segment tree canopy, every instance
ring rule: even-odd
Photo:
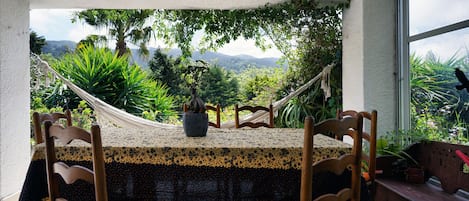
[[[121,10],[99,9],[90,9],[77,12],[75,12],[72,22],[76,22],[78,20],[82,20],[90,25],[99,28],[107,28],[108,34],[111,38],[116,40],[116,50],[119,56],[121,56],[128,52],[127,42],[138,46],[141,55],[148,56],[149,52],[146,44],[150,41],[153,31],[152,27],[146,24],[146,22],[153,14],[155,10]]]
[[[302,103],[313,105],[307,108],[310,112],[300,112],[306,114],[315,111],[323,111],[316,117],[320,120],[330,116],[341,104],[341,66],[342,36],[341,32],[342,22],[342,5],[335,7],[319,7],[312,1],[300,1],[267,6],[255,9],[237,10],[161,10],[156,13],[154,26],[156,30],[156,36],[163,39],[169,44],[175,44],[182,49],[184,56],[190,56],[196,43],[200,51],[209,50],[215,51],[226,44],[239,38],[254,39],[256,45],[262,49],[270,48],[266,39],[270,39],[279,51],[284,54],[284,58],[289,64],[286,83],[282,91],[277,93],[283,96],[305,83],[322,71],[325,66],[332,63],[337,64],[332,73],[332,98],[325,100],[321,90],[310,89],[316,93],[305,92],[300,96],[314,96],[309,98],[301,98],[307,102]],[[202,36],[199,41],[195,41],[194,35],[200,32]],[[299,117],[298,121],[305,117]]]
[[[44,36],[40,36],[34,31],[30,31],[30,51],[36,54],[41,54],[42,52],[42,48],[45,44],[46,46],[46,40]]]

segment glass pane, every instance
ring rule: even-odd
[[[462,56],[466,56],[469,49],[469,28],[465,28],[460,30],[451,32],[436,36],[424,39],[410,43],[410,52],[422,57],[426,56],[429,52],[433,52],[437,56],[443,60],[448,59],[453,56],[461,57]]]
[[[469,89],[457,89],[456,85],[461,85],[461,83],[455,74],[455,69],[459,68],[463,74],[469,76],[469,28],[460,30],[417,41],[410,44],[411,102],[411,120],[412,132],[408,133],[408,138],[425,138],[440,141],[446,141],[457,143],[468,144],[468,134],[467,129],[469,125]]]
[[[469,8],[469,1],[465,0],[409,0],[409,31],[411,36],[420,33],[444,26],[456,23],[465,20],[469,19],[469,13],[467,8]]]

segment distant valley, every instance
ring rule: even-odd
[[[258,58],[247,55],[243,55],[231,56],[219,53],[213,52],[205,52],[203,55],[199,52],[194,52],[191,59],[201,59],[213,64],[235,72],[240,72],[246,69],[251,67],[256,68],[266,68],[279,67],[280,65],[276,63],[279,58]],[[53,56],[57,58],[68,52],[73,52],[76,46],[76,43],[72,41],[46,41],[47,43],[42,49],[42,53],[49,53]],[[132,58],[137,64],[143,68],[147,68],[149,59],[153,58],[153,54],[157,48],[150,48],[150,54],[148,59],[146,60],[140,57],[137,49],[132,49]],[[177,49],[172,49],[167,52],[168,56],[176,57],[181,55],[181,51]],[[282,65],[285,67],[287,65]]]

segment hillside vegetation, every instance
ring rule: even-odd
[[[277,63],[280,58],[275,58],[271,57],[267,58],[257,58],[252,56],[246,55],[242,55],[232,56],[214,52],[207,51],[203,55],[199,52],[194,52],[191,59],[197,60],[201,59],[207,61],[212,64],[220,66],[229,71],[241,72],[249,68],[266,68],[277,67],[281,66]],[[54,57],[58,58],[64,55],[65,53],[74,51],[76,47],[76,43],[72,41],[46,41],[46,45],[42,48],[42,52],[46,54],[50,53]],[[148,68],[148,63],[149,59],[146,59],[139,56],[137,49],[131,49],[132,53],[132,59],[141,67],[145,69]],[[172,49],[166,52],[169,56],[176,57],[180,56],[182,54],[180,50],[176,49]],[[149,48],[150,55],[153,55],[156,49],[154,48]],[[287,66],[286,64],[282,64],[282,66],[286,68]]]

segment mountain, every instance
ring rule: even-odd
[[[267,68],[276,67],[280,66],[276,63],[279,58],[269,57],[271,58],[257,58],[252,56],[246,55],[239,55],[233,56],[227,55],[220,53],[208,51],[203,54],[197,51],[192,54],[192,59],[196,60],[201,59],[206,61],[212,64],[217,65],[231,71],[240,72],[250,67],[261,68]],[[132,53],[134,61],[139,64],[143,68],[148,68],[148,60],[147,61],[138,55],[138,50],[132,48]],[[166,54],[175,58],[181,55],[181,51],[178,49],[172,49],[168,51],[167,50]],[[150,48],[150,57],[147,59],[152,59],[151,58],[156,50],[155,48]]]
[[[46,46],[45,44],[42,48],[42,52],[45,53],[49,53],[53,56],[57,58],[60,57],[65,54],[65,53],[74,51],[76,47],[76,43],[73,41],[46,41]]]
[[[201,59],[206,61],[212,64],[217,65],[231,71],[240,72],[250,67],[261,68],[267,68],[276,67],[280,66],[276,63],[279,58],[258,58],[248,55],[242,55],[232,56],[214,52],[207,51],[203,55],[199,52],[193,52],[192,59],[196,60]],[[75,51],[76,43],[72,41],[46,41],[47,44],[42,48],[42,53],[49,53],[57,58],[68,52]],[[148,62],[152,57],[157,48],[149,48],[150,53],[149,57],[145,59],[139,56],[137,49],[131,49],[132,53],[132,57],[133,61],[143,68],[148,68]],[[178,49],[171,49],[165,53],[174,58],[181,55],[181,51]]]

